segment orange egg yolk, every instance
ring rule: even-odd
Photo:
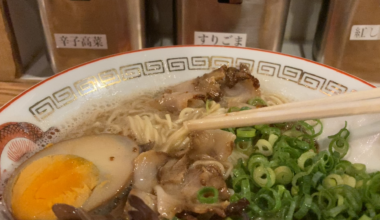
[[[22,170],[14,185],[12,192],[12,202],[11,200],[12,211],[16,219],[28,220],[31,219],[37,219],[41,220],[48,219],[56,219],[51,207],[57,203],[62,203],[78,207],[82,206],[90,196],[98,181],[99,175],[99,171],[94,164],[80,157],[69,155],[54,155],[44,157],[35,161]]]

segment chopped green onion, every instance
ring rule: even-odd
[[[289,167],[285,166],[279,166],[281,167],[277,167],[274,171],[276,178],[276,183],[285,185],[291,183],[293,177],[293,173],[290,169]]]
[[[273,153],[273,147],[271,143],[264,139],[260,139],[256,144],[255,147],[257,150],[256,152],[260,153],[266,156],[271,156]]]
[[[254,137],[256,133],[256,129],[249,127],[243,127],[245,128],[240,128],[236,129],[236,133],[237,137],[242,138],[250,138]]]
[[[335,207],[336,201],[336,197],[328,191],[324,189],[323,190],[323,186],[316,195],[318,196],[318,200],[317,201],[320,208],[321,206],[321,209],[326,210],[330,209],[334,207]]]
[[[212,104],[213,100],[208,100],[210,99],[206,100],[205,106],[206,108],[206,112],[209,112],[210,108]]]
[[[296,149],[288,144],[287,138],[284,138],[287,136],[282,136],[276,143],[276,147],[275,152],[276,150],[277,155],[283,154],[284,155],[289,155],[287,156],[293,158],[297,158],[303,153],[298,149]]]
[[[253,179],[258,186],[263,187],[270,187],[274,185],[275,181],[275,174],[273,170],[271,168],[267,167],[260,166],[253,170]]]
[[[284,193],[286,190],[286,188],[282,185],[277,185],[277,190],[278,188],[277,192],[280,198],[281,198]]]
[[[304,153],[298,158],[297,163],[298,161],[298,165],[303,171],[305,168],[305,164],[308,159],[312,159],[316,154],[316,153],[312,151],[309,151]]]
[[[297,173],[293,178],[292,180],[292,184],[293,186],[297,186],[297,183],[298,179],[304,176],[308,175],[313,171],[314,167],[318,165],[320,163],[319,162],[315,163],[307,170],[309,171]]]
[[[268,159],[264,156],[260,154],[252,154],[248,160],[248,164],[247,167],[249,171],[250,172],[252,173],[254,169],[255,169],[260,166],[264,166],[265,167],[269,164]]]
[[[253,98],[247,101],[249,102],[246,102],[250,105],[257,106],[267,106],[267,103],[262,99],[258,97],[254,97],[256,98]]]
[[[259,129],[262,134],[270,135],[273,134],[279,137],[280,135],[281,137],[281,130],[279,128],[273,127],[263,126]],[[256,125],[255,128],[257,129]]]
[[[297,186],[292,186],[291,190],[291,194],[294,196],[298,195],[299,189],[299,187]]]
[[[303,135],[304,133],[300,131],[296,130],[292,130],[294,129],[286,131],[283,133],[283,135],[295,138],[297,138]]]
[[[314,187],[316,188],[318,184],[319,184],[321,179],[322,179],[323,176],[324,178],[324,174],[318,171],[319,172],[317,172],[313,175],[312,180],[313,187]]]
[[[376,215],[376,211],[374,209],[373,205],[370,203],[366,203],[365,205],[367,209],[369,216],[370,217],[374,217]]]
[[[342,195],[338,194],[337,197],[338,201],[337,202],[338,207],[340,205],[342,205],[344,204],[344,197]]]
[[[277,160],[272,160],[270,161],[268,166],[273,169],[274,168],[279,166],[279,161]]]
[[[355,188],[356,184],[356,180],[355,178],[350,176],[346,174],[343,174],[342,177],[343,180],[343,184],[350,186],[354,188]]]
[[[352,164],[352,167],[356,170],[354,171],[358,173],[361,172],[365,172],[366,170],[366,166],[364,164],[354,163],[356,164]]]
[[[306,215],[310,208],[312,203],[312,199],[310,195],[308,194],[306,194],[303,199],[301,203],[301,205],[299,209],[294,215],[295,218],[297,219],[301,219]]]
[[[300,186],[302,194],[310,194],[311,186],[311,176],[309,175],[307,175],[302,177],[302,184]]]
[[[292,201],[290,206],[288,210],[288,212],[285,217],[285,220],[292,220],[293,218],[294,213],[296,206],[296,202],[294,201]]]
[[[323,126],[322,122],[318,119],[314,120],[314,121],[318,122],[314,125],[312,126],[315,127],[318,125],[320,125],[320,128],[318,132],[313,136],[314,138],[322,134],[323,130]]]
[[[276,141],[277,141],[279,137],[278,136],[274,134],[270,134],[268,140],[269,144],[270,143],[273,147]]]
[[[355,188],[361,188],[363,186],[363,182],[365,181],[362,180],[358,180],[360,181],[357,181]]]
[[[265,128],[269,126],[267,125],[255,125],[255,127],[254,125],[255,129],[260,130],[260,131]]]
[[[334,169],[335,165],[336,165],[336,161],[333,156],[329,155],[328,152],[324,151],[320,152],[319,152],[317,156],[313,158],[313,162],[320,161],[319,170],[320,171],[325,174],[329,172]]]
[[[220,129],[231,133],[232,133],[236,135],[235,130],[234,128],[222,128],[224,129]]]
[[[331,174],[327,176],[323,181],[322,185],[327,188],[329,188],[340,185],[344,183],[342,178],[340,178],[342,177],[336,174]]]
[[[340,137],[336,137],[330,142],[329,149],[329,150],[332,155],[333,151],[333,150],[339,153],[340,154],[340,158],[342,158],[347,154],[349,146],[349,144],[347,140]]]
[[[227,112],[229,113],[232,112],[236,112],[240,111],[240,108],[238,107],[232,107],[230,108],[229,108]]]
[[[335,169],[337,172],[341,172],[350,173],[352,165],[351,162],[345,160],[341,160],[336,166]]]
[[[334,135],[328,136],[328,138],[332,138],[338,136],[340,136],[344,138],[344,139],[348,138],[348,137],[350,133],[347,129],[347,121],[345,121],[345,125],[344,128],[341,129],[338,133]]]
[[[321,212],[318,206],[314,203],[312,203],[310,207],[310,208],[314,213],[315,214],[317,215],[317,219],[320,220],[321,218]]]
[[[262,188],[257,192],[255,196],[254,201],[259,207],[263,213],[270,213],[275,212],[279,210],[281,206],[281,202],[280,197],[277,192],[273,189],[269,188]]]
[[[325,212],[327,216],[335,218],[333,217],[335,217],[343,211],[348,208],[346,205],[340,205],[328,210]]]
[[[241,108],[240,107],[240,111],[251,110],[251,108],[246,106],[245,106]]]
[[[337,152],[340,154],[340,158],[342,158],[347,154],[349,146],[349,144],[347,140],[349,136],[350,132],[346,129],[347,125],[347,121],[344,128],[340,130],[337,134],[327,137],[331,139],[332,139],[329,145],[329,150],[332,155],[334,149],[335,152]]]
[[[379,185],[380,179],[380,172],[376,172],[370,179],[365,181],[363,184],[362,188],[363,188],[362,192],[364,193],[363,198],[369,201],[376,209],[380,209],[380,183]]]
[[[239,141],[236,142],[236,146],[237,150],[248,155],[252,154],[254,150],[253,147],[252,141],[251,138],[239,138]]]
[[[356,212],[360,211],[362,208],[362,202],[361,197],[358,191],[355,189],[346,185],[338,185],[340,186],[333,187],[329,189],[332,193],[341,195],[345,198],[344,203],[346,205],[349,207],[348,214],[351,215],[356,216],[355,212]],[[354,212],[350,214],[350,210]]]
[[[210,204],[215,203],[218,201],[219,195],[218,191],[216,188],[212,187],[204,187],[198,191],[197,196],[199,202],[202,203]]]
[[[296,161],[294,159],[290,159],[290,158],[286,160],[285,159],[285,163],[294,173],[298,173],[302,171],[301,170],[298,166]]]
[[[365,215],[363,215],[357,220],[372,220],[372,218],[371,218],[364,214]]]
[[[233,188],[236,189],[237,189],[240,184],[241,186],[241,182],[246,179],[249,179],[249,176],[247,175],[241,175],[239,176],[238,176],[232,180]]]
[[[245,198],[250,198],[250,196],[252,192],[251,192],[249,179],[243,179],[241,183],[241,195]]]
[[[348,152],[348,142],[349,132],[346,128],[348,124],[336,134],[329,137],[331,142],[329,146],[329,151],[316,152],[315,138],[322,133],[323,126],[320,120],[314,120],[315,124],[303,121],[297,122],[266,125],[257,125],[253,127],[229,129],[237,135],[235,142],[237,149],[250,157],[246,160],[239,159],[232,172],[231,176],[227,181],[228,187],[234,189],[234,194],[230,197],[230,202],[235,202],[245,197],[250,202],[244,211],[251,220],[259,217],[267,219],[329,219],[376,219],[380,220],[380,172],[366,173],[366,166],[362,164],[354,164],[341,158]]]
[[[304,121],[298,121],[295,126],[296,127],[298,126],[300,131],[304,132],[304,134],[306,134],[312,137],[314,137],[315,133],[314,127],[306,122]]]

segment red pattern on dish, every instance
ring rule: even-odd
[[[11,122],[0,125],[0,156],[3,152],[8,143],[12,144],[8,147],[7,157],[14,162],[19,161],[26,153],[37,150],[37,148],[41,148],[45,146],[44,141],[53,139],[53,136],[57,134],[59,131],[58,129],[53,127],[49,129],[45,132],[41,129],[35,125],[30,123],[24,122]],[[27,140],[22,141],[22,138],[27,139]],[[2,172],[6,172],[4,169]]]
[[[35,151],[39,148],[35,143],[30,140],[23,138],[16,138],[18,139],[14,139],[7,143],[11,144],[7,153],[8,158],[15,162],[19,161],[25,154],[30,152]]]
[[[22,137],[30,140],[33,142],[35,142],[43,136],[44,132],[38,127],[30,123],[22,122],[11,122],[1,125],[0,126],[0,153],[1,153],[7,143],[11,140],[15,138],[19,138]]]

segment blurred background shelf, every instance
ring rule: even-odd
[[[19,79],[12,82],[0,82],[0,107],[21,93],[39,82],[39,80],[27,80]]]
[[[54,74],[52,66],[49,62],[49,49],[46,42],[46,35],[41,20],[41,15],[38,1],[43,2],[47,0],[0,0],[0,65],[0,106],[34,84],[43,80]],[[322,13],[325,6],[337,0],[290,0],[286,21],[286,25],[284,26],[283,43],[281,49],[282,53],[293,55],[313,60],[313,42],[317,32],[322,28],[318,26],[319,16],[327,18],[327,15]],[[138,38],[146,41],[144,47],[168,46],[176,43],[178,33],[176,33],[176,19],[183,14],[187,10],[176,8],[176,3],[188,1],[186,0],[142,0],[145,5],[142,13],[146,13],[142,21],[146,25],[140,28],[145,28],[145,37]],[[85,2],[73,1],[70,3],[62,3],[65,4],[87,4]],[[275,7],[279,0],[269,0],[264,3],[272,2]],[[259,0],[254,0],[261,6],[266,5]],[[71,55],[80,50],[73,49]],[[376,86],[380,86],[380,83],[371,82]],[[55,5],[49,2],[54,10]],[[134,8],[141,9],[141,5]],[[198,27],[203,28],[208,25],[205,25]],[[252,25],[252,28],[260,27]],[[8,65],[9,69],[3,68]],[[346,2],[352,2],[355,0],[350,0]],[[87,51],[91,54],[91,49]],[[4,60],[5,54],[8,55]],[[120,2],[127,0],[118,0]],[[7,48],[5,44],[9,44]]]
[[[0,0],[1,12],[7,27],[7,32],[13,42],[14,58],[17,58],[18,71],[14,73],[14,79],[19,78],[28,79],[43,78],[55,74],[47,62],[47,57],[52,60],[52,54],[47,53],[57,46],[51,42],[49,32],[67,31],[64,33],[81,32],[94,34],[99,28],[88,26],[93,24],[87,20],[69,20],[77,18],[67,18],[65,13],[53,19],[61,25],[56,27],[65,26],[61,21],[74,22],[72,26],[62,30],[50,29],[45,29],[52,25],[46,24],[50,20],[45,18],[53,10],[58,10],[58,6],[65,7],[67,11],[72,11],[77,7],[81,8],[85,5],[95,11],[102,1],[96,0],[90,2],[80,1],[69,1],[65,3],[55,3],[45,0]],[[270,0],[266,1],[256,0],[243,0],[244,7],[251,8],[254,3],[259,13],[266,13],[265,16],[271,16],[265,7],[267,3],[273,9],[287,11],[286,24],[281,27],[264,27],[264,29],[283,28],[283,36],[278,39],[281,43],[282,37],[286,43],[282,46],[286,50],[296,42],[302,44],[313,41],[317,25],[319,13],[323,0],[290,0],[289,7],[279,5],[284,0]],[[172,45],[177,43],[177,35],[181,32],[177,21],[181,15],[186,19],[192,19],[182,14],[190,13],[185,9],[180,9],[176,6],[189,0],[137,0],[144,3],[142,13],[145,15],[140,28],[145,30],[145,38],[142,34],[136,38],[146,41],[145,45],[138,47],[148,47]],[[252,17],[248,14],[239,18],[238,25],[242,31],[248,31],[252,29],[259,28],[263,25],[259,17]],[[76,59],[80,59],[75,54],[84,53],[84,49],[59,49],[66,53],[70,52],[70,56],[65,55],[69,60],[72,56]],[[224,13],[236,7],[241,7],[218,2],[217,8],[224,9]],[[196,29],[203,30],[208,26],[207,21],[199,20]],[[13,79],[2,77],[6,75],[0,71],[0,81],[10,81]],[[133,5],[127,5],[130,9],[141,10],[141,6]],[[86,18],[87,12],[81,12],[75,11],[75,13],[82,13],[77,16]],[[118,0],[112,3],[123,5],[126,0]],[[128,23],[134,27],[133,32],[140,32],[139,28]],[[122,43],[109,40],[109,44]],[[98,50],[87,50],[88,53],[94,53]],[[139,20],[134,20],[130,23],[138,24]],[[257,38],[258,34],[252,33],[252,37]],[[234,25],[227,30],[234,31]],[[248,24],[245,19],[251,19]],[[103,22],[112,22],[110,19]],[[282,51],[288,54],[293,52]],[[103,18],[108,19],[109,15]],[[211,2],[216,0],[206,0]],[[115,14],[120,14],[118,10]],[[273,19],[277,17],[267,17]],[[126,25],[119,22],[122,26]],[[131,40],[131,44],[135,43]]]

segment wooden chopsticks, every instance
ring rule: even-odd
[[[378,113],[380,112],[380,99],[375,99],[380,97],[380,88],[373,89],[364,91],[356,92],[324,98],[291,103],[275,106],[225,114],[215,117],[208,117],[201,119],[187,121],[185,124],[189,130],[200,130],[213,129],[250,126],[254,125],[275,123],[296,121],[300,120],[317,119],[353,115],[361,114]]]

